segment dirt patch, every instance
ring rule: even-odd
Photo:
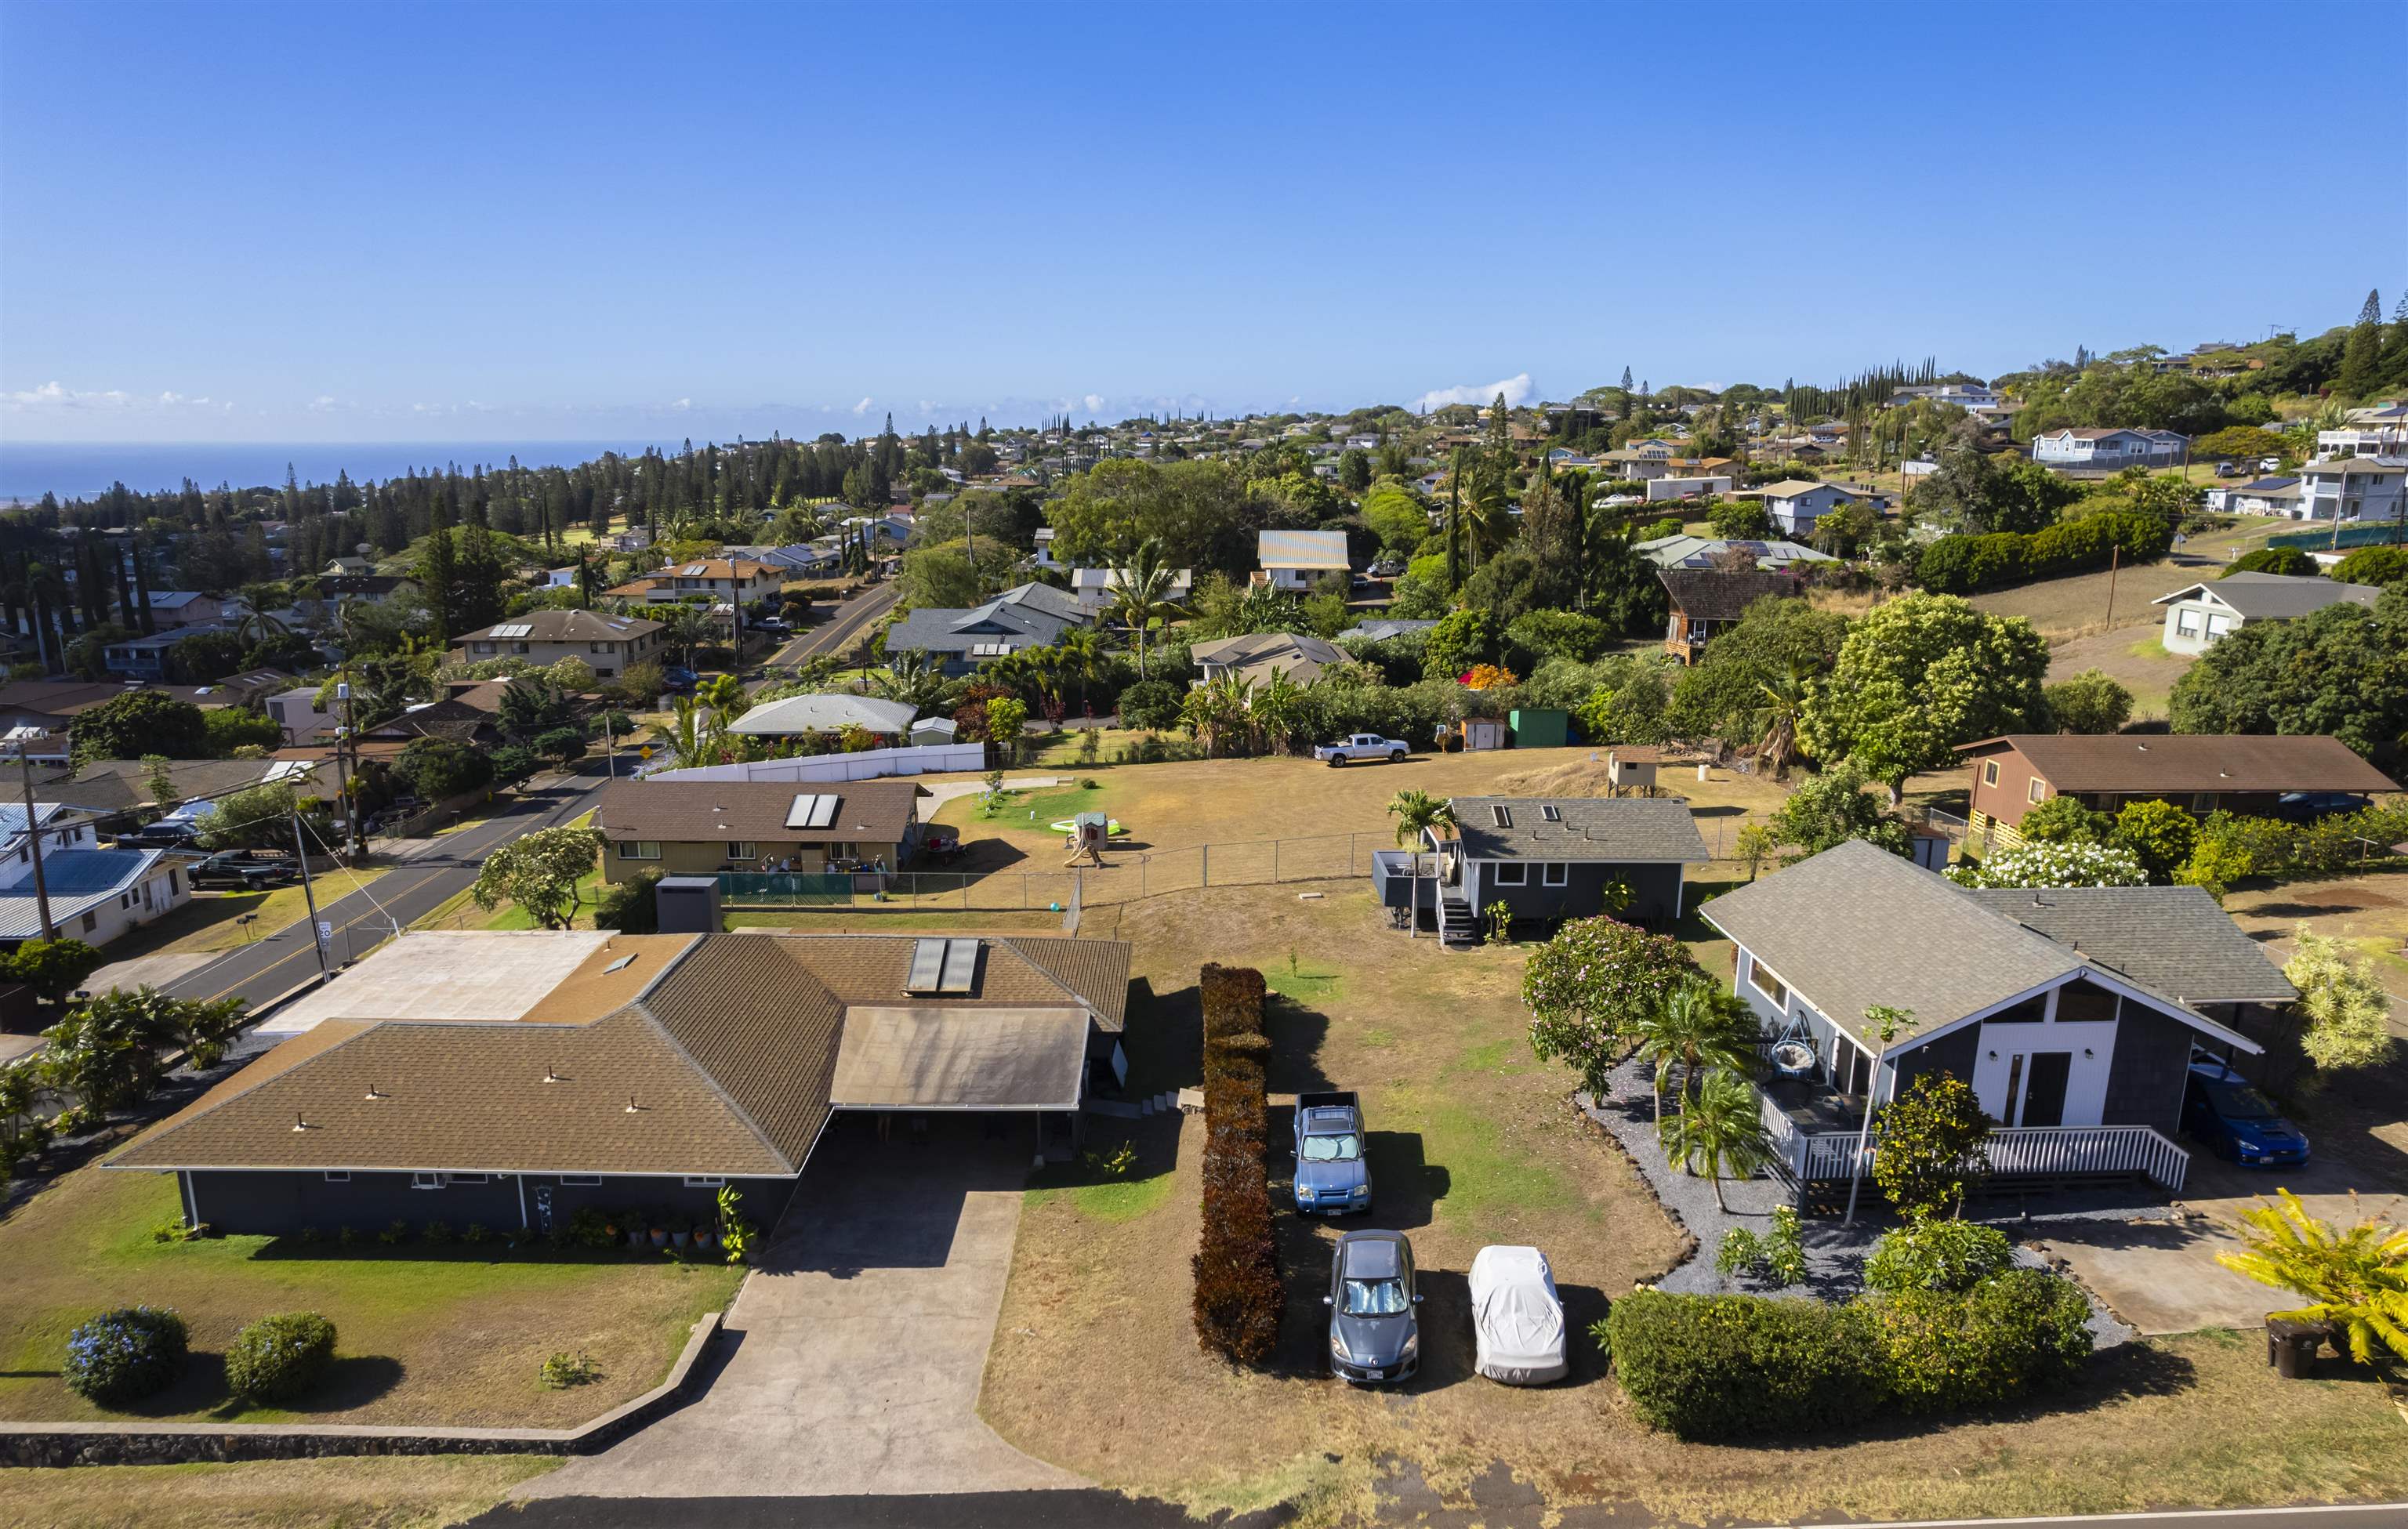
[[[2166,652],[2159,641],[2163,629],[2160,622],[2144,621],[2060,642],[2052,649],[2047,679],[2056,683],[2090,669],[2099,669],[2131,691],[2135,696],[2134,720],[2166,717],[2171,689],[2195,660],[2191,656]]]

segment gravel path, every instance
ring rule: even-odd
[[[1809,1269],[1803,1283],[1784,1288],[1725,1279],[1713,1265],[1725,1234],[1737,1226],[1763,1235],[1771,1228],[1773,1210],[1792,1201],[1786,1186],[1770,1175],[1723,1181],[1721,1205],[1712,1183],[1671,1165],[1657,1140],[1650,1082],[1651,1069],[1633,1058],[1612,1070],[1603,1097],[1577,1096],[1581,1108],[1626,1150],[1664,1207],[1697,1239],[1698,1250],[1659,1282],[1659,1289],[1682,1293],[1713,1293],[1736,1291],[1844,1301],[1863,1289],[1863,1262],[1881,1235],[1898,1222],[1874,1185],[1866,1184],[1853,1226],[1834,1217],[1804,1217],[1800,1230]],[[2170,1219],[2166,1207],[2130,1190],[2117,1188],[2017,1199],[2005,1198],[1969,1206],[1967,1218],[1996,1225],[2016,1243],[2016,1263],[2042,1267],[2043,1258],[2026,1243],[2052,1221],[2102,1219],[2128,1221]],[[2110,1348],[2137,1336],[2092,1296],[2091,1329],[2097,1348]]]

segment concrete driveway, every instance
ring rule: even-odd
[[[819,1147],[775,1242],[732,1309],[703,1395],[614,1448],[527,1483],[524,1495],[684,1497],[959,1493],[1069,1488],[1084,1482],[1007,1446],[976,1416],[976,1401],[1010,1261],[1034,1131],[1013,1122],[991,1137],[977,1120],[938,1117],[920,1141],[897,1120],[891,1142],[879,1142],[870,1118],[839,1116]]]
[[[2265,1313],[2299,1305],[2296,1297],[2232,1272],[2215,1262],[2217,1253],[2241,1251],[2244,1245],[2229,1229],[2242,1214],[2286,1187],[2297,1193],[2310,1213],[2334,1225],[2347,1225],[2361,1215],[2408,1224],[2408,1197],[2379,1184],[2355,1165],[2327,1152],[2298,1168],[2252,1171],[2220,1161],[2187,1137],[2194,1162],[2180,1207],[2188,1214],[2180,1223],[2165,1220],[2059,1222],[2042,1246],[2066,1263],[2120,1318],[2145,1335],[2262,1326]]]

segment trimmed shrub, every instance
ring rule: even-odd
[[[1867,1315],[1856,1307],[1745,1295],[1691,1295],[1642,1290],[1612,1306],[1607,1334],[1620,1381],[1642,1421],[1689,1440],[1726,1439],[1806,1433],[1858,1421],[1878,1410],[1885,1398],[1881,1350]]]
[[[1942,536],[1923,549],[1915,572],[1921,586],[1930,593],[1970,594],[2016,581],[2051,576],[2107,564],[2119,547],[2127,563],[2154,562],[2170,551],[2173,526],[2161,516],[2128,510],[2107,510],[2057,523],[2028,535],[2009,532]]]
[[[1865,1279],[1871,1290],[1892,1294],[1928,1290],[1964,1292],[2005,1269],[2012,1261],[2012,1247],[2004,1234],[1990,1226],[1952,1219],[1921,1217],[1883,1236],[1865,1265]]]
[[[115,1408],[150,1395],[172,1384],[185,1369],[189,1337],[184,1321],[172,1309],[136,1306],[107,1312],[78,1326],[70,1333],[61,1375],[70,1390],[96,1405]]]
[[[2092,1350],[2088,1301],[2073,1284],[2040,1268],[2014,1268],[1982,1281],[1967,1293],[1916,1289],[1856,1303],[1871,1323],[1881,1349],[1891,1406],[1910,1415],[1961,1411],[2017,1401],[2034,1394],[2061,1389],[2077,1379]]]
[[[262,1318],[242,1329],[224,1356],[228,1389],[251,1402],[272,1402],[298,1396],[318,1382],[332,1363],[337,1338],[335,1324],[315,1312],[287,1312]]]
[[[1200,1346],[1238,1363],[1258,1363],[1272,1353],[1285,1300],[1278,1265],[1267,1165],[1268,1110],[1264,1059],[1269,1046],[1261,1030],[1267,986],[1259,971],[1206,965],[1200,978],[1205,1036],[1203,1065],[1206,1137],[1202,1160],[1202,1228],[1194,1263],[1193,1313]]]

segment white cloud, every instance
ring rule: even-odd
[[[1530,374],[1524,372],[1499,381],[1484,385],[1461,385],[1429,391],[1412,402],[1412,407],[1428,409],[1458,405],[1489,406],[1501,392],[1509,407],[1518,407],[1534,394],[1534,386]]]
[[[1092,393],[1084,395],[1082,401],[1087,411],[1093,414],[1102,410],[1107,399],[1102,395]]]
[[[853,415],[859,417],[866,415],[871,405],[872,399],[868,396],[865,396],[850,409]]]
[[[669,408],[673,411],[681,412],[690,411],[694,404],[690,397],[682,397],[670,404]]]
[[[0,405],[12,412],[63,410],[159,411],[227,407],[207,396],[192,396],[168,389],[152,395],[136,395],[121,389],[94,390],[73,389],[52,379],[33,389],[12,391],[0,394]]]
[[[323,413],[340,411],[344,407],[334,395],[321,394],[314,398],[308,407],[310,411]]]

